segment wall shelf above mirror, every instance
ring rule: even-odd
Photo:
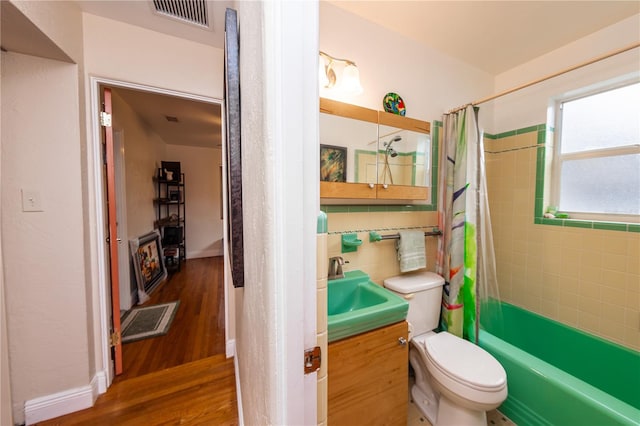
[[[320,195],[324,202],[334,200],[339,203],[343,199],[360,200],[374,200],[425,201],[430,200],[432,176],[432,154],[429,122],[419,120],[327,99],[320,98]]]

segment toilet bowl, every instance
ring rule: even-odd
[[[410,347],[409,360],[415,374],[415,382],[410,391],[415,404],[434,426],[486,426],[486,411],[496,408],[507,398],[507,383],[505,370],[495,358],[480,347],[447,332],[435,333],[440,313],[443,278],[431,272],[423,272],[394,277],[384,281],[385,287],[409,301],[409,311],[407,319],[410,325]]]
[[[480,347],[446,332],[436,333],[430,332],[413,338],[411,349],[415,355],[410,358],[414,371],[429,372],[424,376],[427,383],[419,382],[416,374],[416,387],[422,390],[422,394],[414,395],[414,401],[418,407],[425,405],[429,407],[424,413],[434,425],[486,425],[486,411],[497,408],[507,397],[506,372],[498,361]],[[431,399],[425,404],[417,400],[416,396],[429,396],[425,389],[431,389]]]

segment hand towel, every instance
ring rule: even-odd
[[[421,269],[426,267],[425,242],[425,238],[424,231],[399,231],[400,238],[397,243],[398,259],[400,263],[400,272],[407,272]]]

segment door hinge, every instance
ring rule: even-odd
[[[121,341],[121,335],[120,331],[116,331],[116,332],[111,333],[109,340],[110,342],[110,346],[113,347],[119,345]]]
[[[316,371],[320,368],[321,362],[321,350],[319,346],[317,346],[311,349],[306,349],[304,353],[304,374],[308,374],[312,373]]]
[[[100,125],[104,127],[111,127],[112,123],[112,118],[111,114],[105,112],[101,112],[100,115]]]

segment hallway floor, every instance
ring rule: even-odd
[[[224,294],[223,256],[215,257],[190,259],[182,263],[180,271],[173,274],[150,295],[150,300],[144,306],[180,300],[180,305],[169,330],[166,335],[129,343],[123,345],[123,374],[116,378],[116,382],[212,356],[225,353]]]
[[[116,425],[120,426],[149,425],[239,425],[233,359],[226,359],[225,355],[214,356],[113,384],[106,393],[98,398],[94,407],[54,419],[38,423],[38,426],[100,425]]]
[[[223,257],[199,258],[191,259],[183,263],[180,271],[172,275],[153,292],[150,299],[144,306],[179,300],[180,305],[170,329],[166,335],[130,343],[123,345],[123,374],[117,377],[106,393],[99,396],[94,407],[44,422],[37,425],[150,425],[173,424],[196,425],[238,425],[237,404],[233,359],[225,359]]]

